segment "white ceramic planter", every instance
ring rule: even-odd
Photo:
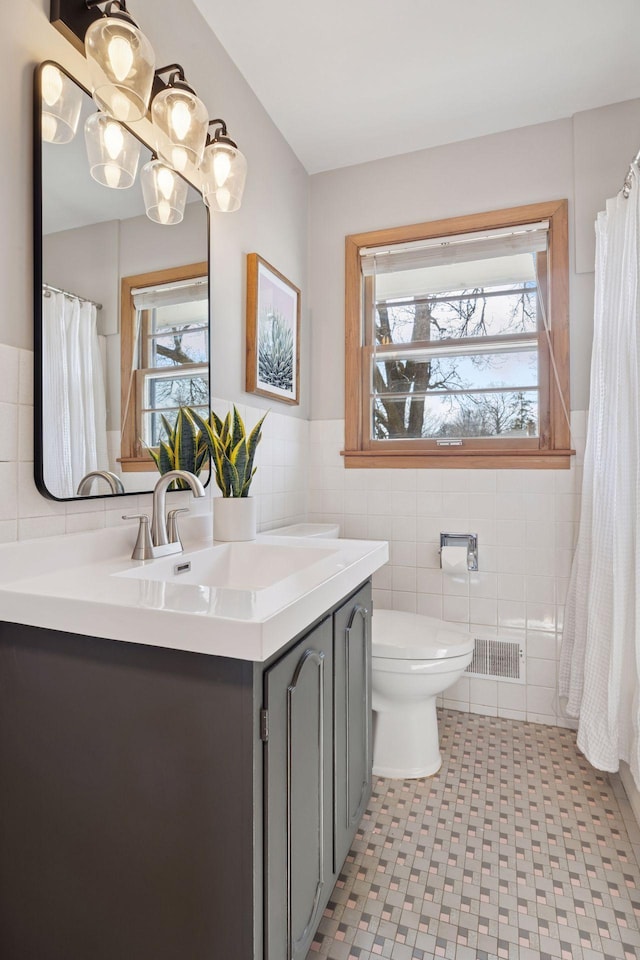
[[[257,521],[256,500],[252,497],[216,497],[213,501],[213,525],[214,541],[247,541],[256,539]]]

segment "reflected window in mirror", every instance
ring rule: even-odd
[[[181,406],[192,406],[206,417],[209,406],[209,311],[207,263],[198,263],[156,272],[123,278],[121,298],[122,308],[122,409],[123,413],[121,463],[123,471],[148,470],[152,462],[148,449],[157,447],[166,436],[165,421],[173,426]]]

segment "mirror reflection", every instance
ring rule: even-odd
[[[36,343],[40,342],[41,430],[36,430],[36,478],[41,492],[58,499],[151,491],[159,475],[148,451],[163,437],[163,417],[171,424],[184,403],[206,411],[209,401],[208,218],[199,193],[190,186],[181,220],[175,223],[175,174],[166,167],[158,173],[150,150],[138,141],[137,173],[131,178],[131,133],[120,138],[118,131],[105,131],[106,157],[100,167],[88,159],[95,156],[96,106],[87,93],[54,64],[40,67],[41,111],[36,132],[41,144],[41,175],[36,182],[42,201],[41,271],[36,292]],[[140,181],[143,169],[159,180],[153,207],[146,205]],[[57,108],[54,93],[78,112],[76,130],[69,135],[74,119]],[[50,73],[53,66],[60,71],[60,83]]]
[[[123,278],[122,285],[121,344],[122,422],[121,462],[124,469],[145,471],[149,468],[149,448],[158,446],[161,439],[166,439],[165,423],[174,426],[180,405],[194,407],[207,417],[209,402],[208,344],[209,343],[207,264],[202,263]]]

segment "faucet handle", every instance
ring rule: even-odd
[[[132,554],[132,559],[139,560],[153,559],[153,547],[151,537],[149,516],[144,515],[122,515],[122,520],[135,519],[139,519],[140,523],[137,537]]]
[[[167,518],[167,536],[169,543],[181,543],[180,539],[177,516],[181,514],[186,514],[190,512],[187,508],[175,508],[168,511]]]

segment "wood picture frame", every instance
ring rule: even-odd
[[[275,268],[256,253],[249,253],[247,257],[246,342],[246,391],[297,406],[300,401],[299,373],[300,369],[300,290]]]

